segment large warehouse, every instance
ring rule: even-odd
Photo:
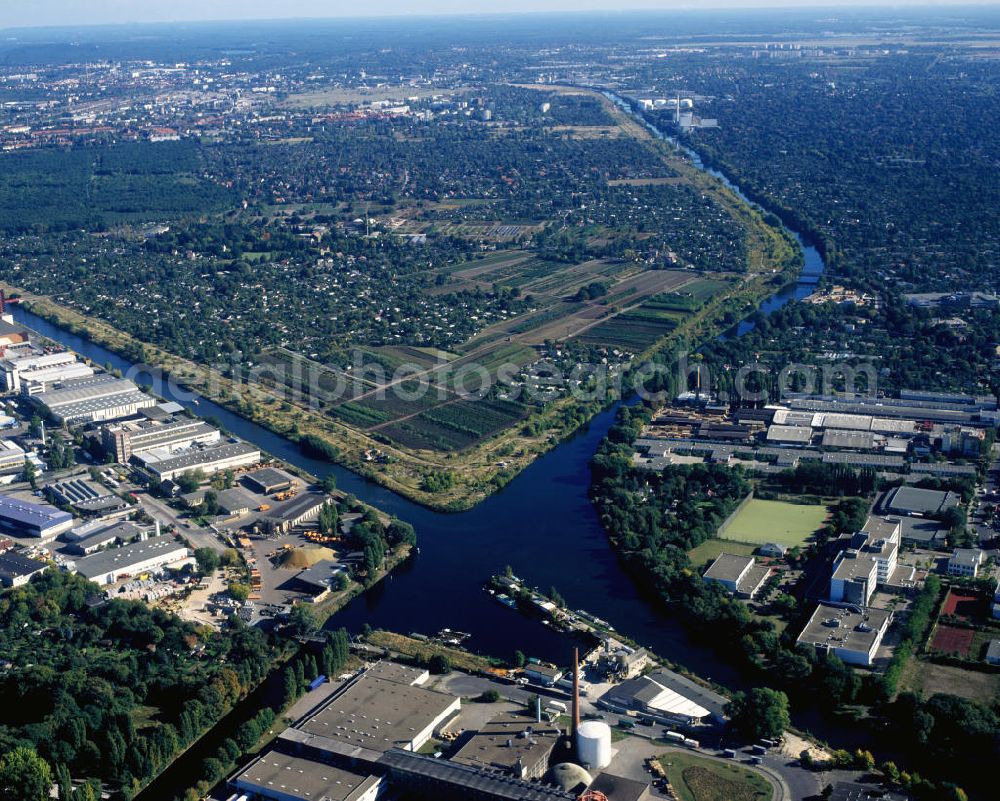
[[[206,476],[229,469],[235,469],[260,463],[261,453],[259,449],[245,442],[231,440],[220,444],[206,447],[196,445],[178,452],[165,448],[160,448],[144,452],[135,457],[145,469],[160,481],[173,480],[187,472],[202,471]]]
[[[81,424],[111,420],[134,415],[140,410],[155,405],[155,399],[141,391],[131,380],[115,378],[107,373],[91,377],[66,380],[30,396],[33,402],[44,410],[58,423]]]
[[[179,564],[190,558],[190,552],[183,543],[168,536],[159,536],[114,549],[103,551],[78,559],[75,564],[76,571],[88,579],[98,584],[112,584],[123,578],[137,575],[148,572],[156,572],[167,566]]]
[[[323,801],[375,801],[382,793],[384,781],[381,777],[356,773],[332,766],[315,762],[275,751],[271,751],[253,761],[231,781],[233,788],[256,799],[266,799],[270,801],[299,801],[303,799],[315,799]]]
[[[17,537],[37,537],[45,539],[51,539],[72,528],[74,520],[72,515],[47,504],[40,504],[20,500],[3,495],[0,499],[0,529]]]
[[[396,747],[414,751],[419,750],[442,724],[459,712],[461,704],[459,698],[419,687],[365,675],[315,713],[295,726],[298,731],[322,739],[330,738],[344,745],[380,752]]]

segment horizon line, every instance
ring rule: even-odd
[[[765,0],[761,5],[744,6],[725,4],[733,0],[722,0],[721,5],[703,6],[686,4],[667,8],[651,8],[647,6],[565,9],[516,10],[512,11],[494,10],[429,11],[419,12],[395,11],[384,14],[336,14],[324,15],[260,16],[207,19],[189,18],[83,22],[0,25],[0,33],[49,30],[119,28],[147,26],[243,24],[313,22],[344,22],[409,20],[514,18],[552,16],[664,16],[672,14],[707,14],[729,12],[753,13],[774,11],[791,12],[816,12],[833,11],[842,14],[849,11],[884,10],[899,13],[932,9],[942,11],[1000,9],[1000,0],[965,0],[961,2],[941,4],[938,0],[904,0],[904,2],[853,0],[840,4],[825,1],[814,5],[800,5],[793,3],[769,3]]]

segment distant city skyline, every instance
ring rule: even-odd
[[[1000,0],[902,0],[890,4],[860,0],[711,0],[693,3],[688,0],[624,0],[623,4],[608,0],[480,0],[472,11],[467,0],[386,0],[374,5],[361,7],[353,3],[318,0],[225,0],[175,0],[169,3],[135,0],[37,0],[37,2],[10,4],[0,9],[0,28],[165,22],[368,17],[418,15],[458,15],[549,12],[641,11],[754,9],[811,7],[836,9],[886,6],[894,8],[985,6],[1000,6]]]

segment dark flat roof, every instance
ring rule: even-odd
[[[607,773],[601,773],[587,790],[598,791],[604,793],[610,801],[640,801],[649,794],[649,784],[644,782],[622,777]]]
[[[554,787],[522,780],[494,772],[393,748],[385,752],[379,760],[379,765],[396,774],[409,774],[434,780],[459,788],[465,788],[473,792],[474,796],[487,795],[500,801],[575,801],[577,796]]]
[[[47,563],[36,560],[11,552],[0,553],[0,578],[8,581],[43,570],[47,567]]]

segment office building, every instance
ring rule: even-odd
[[[818,650],[832,653],[848,664],[862,666],[872,666],[878,649],[892,620],[892,611],[871,608],[843,607],[820,603],[796,641],[800,644],[811,645]]]
[[[983,560],[982,551],[978,548],[956,548],[948,560],[947,571],[949,575],[971,578],[976,578]]]
[[[159,449],[174,451],[187,448],[195,444],[208,445],[219,442],[222,434],[217,430],[202,420],[183,418],[170,418],[166,421],[143,419],[104,426],[101,431],[102,445],[107,453],[112,454],[118,463],[127,464],[133,456]]]

